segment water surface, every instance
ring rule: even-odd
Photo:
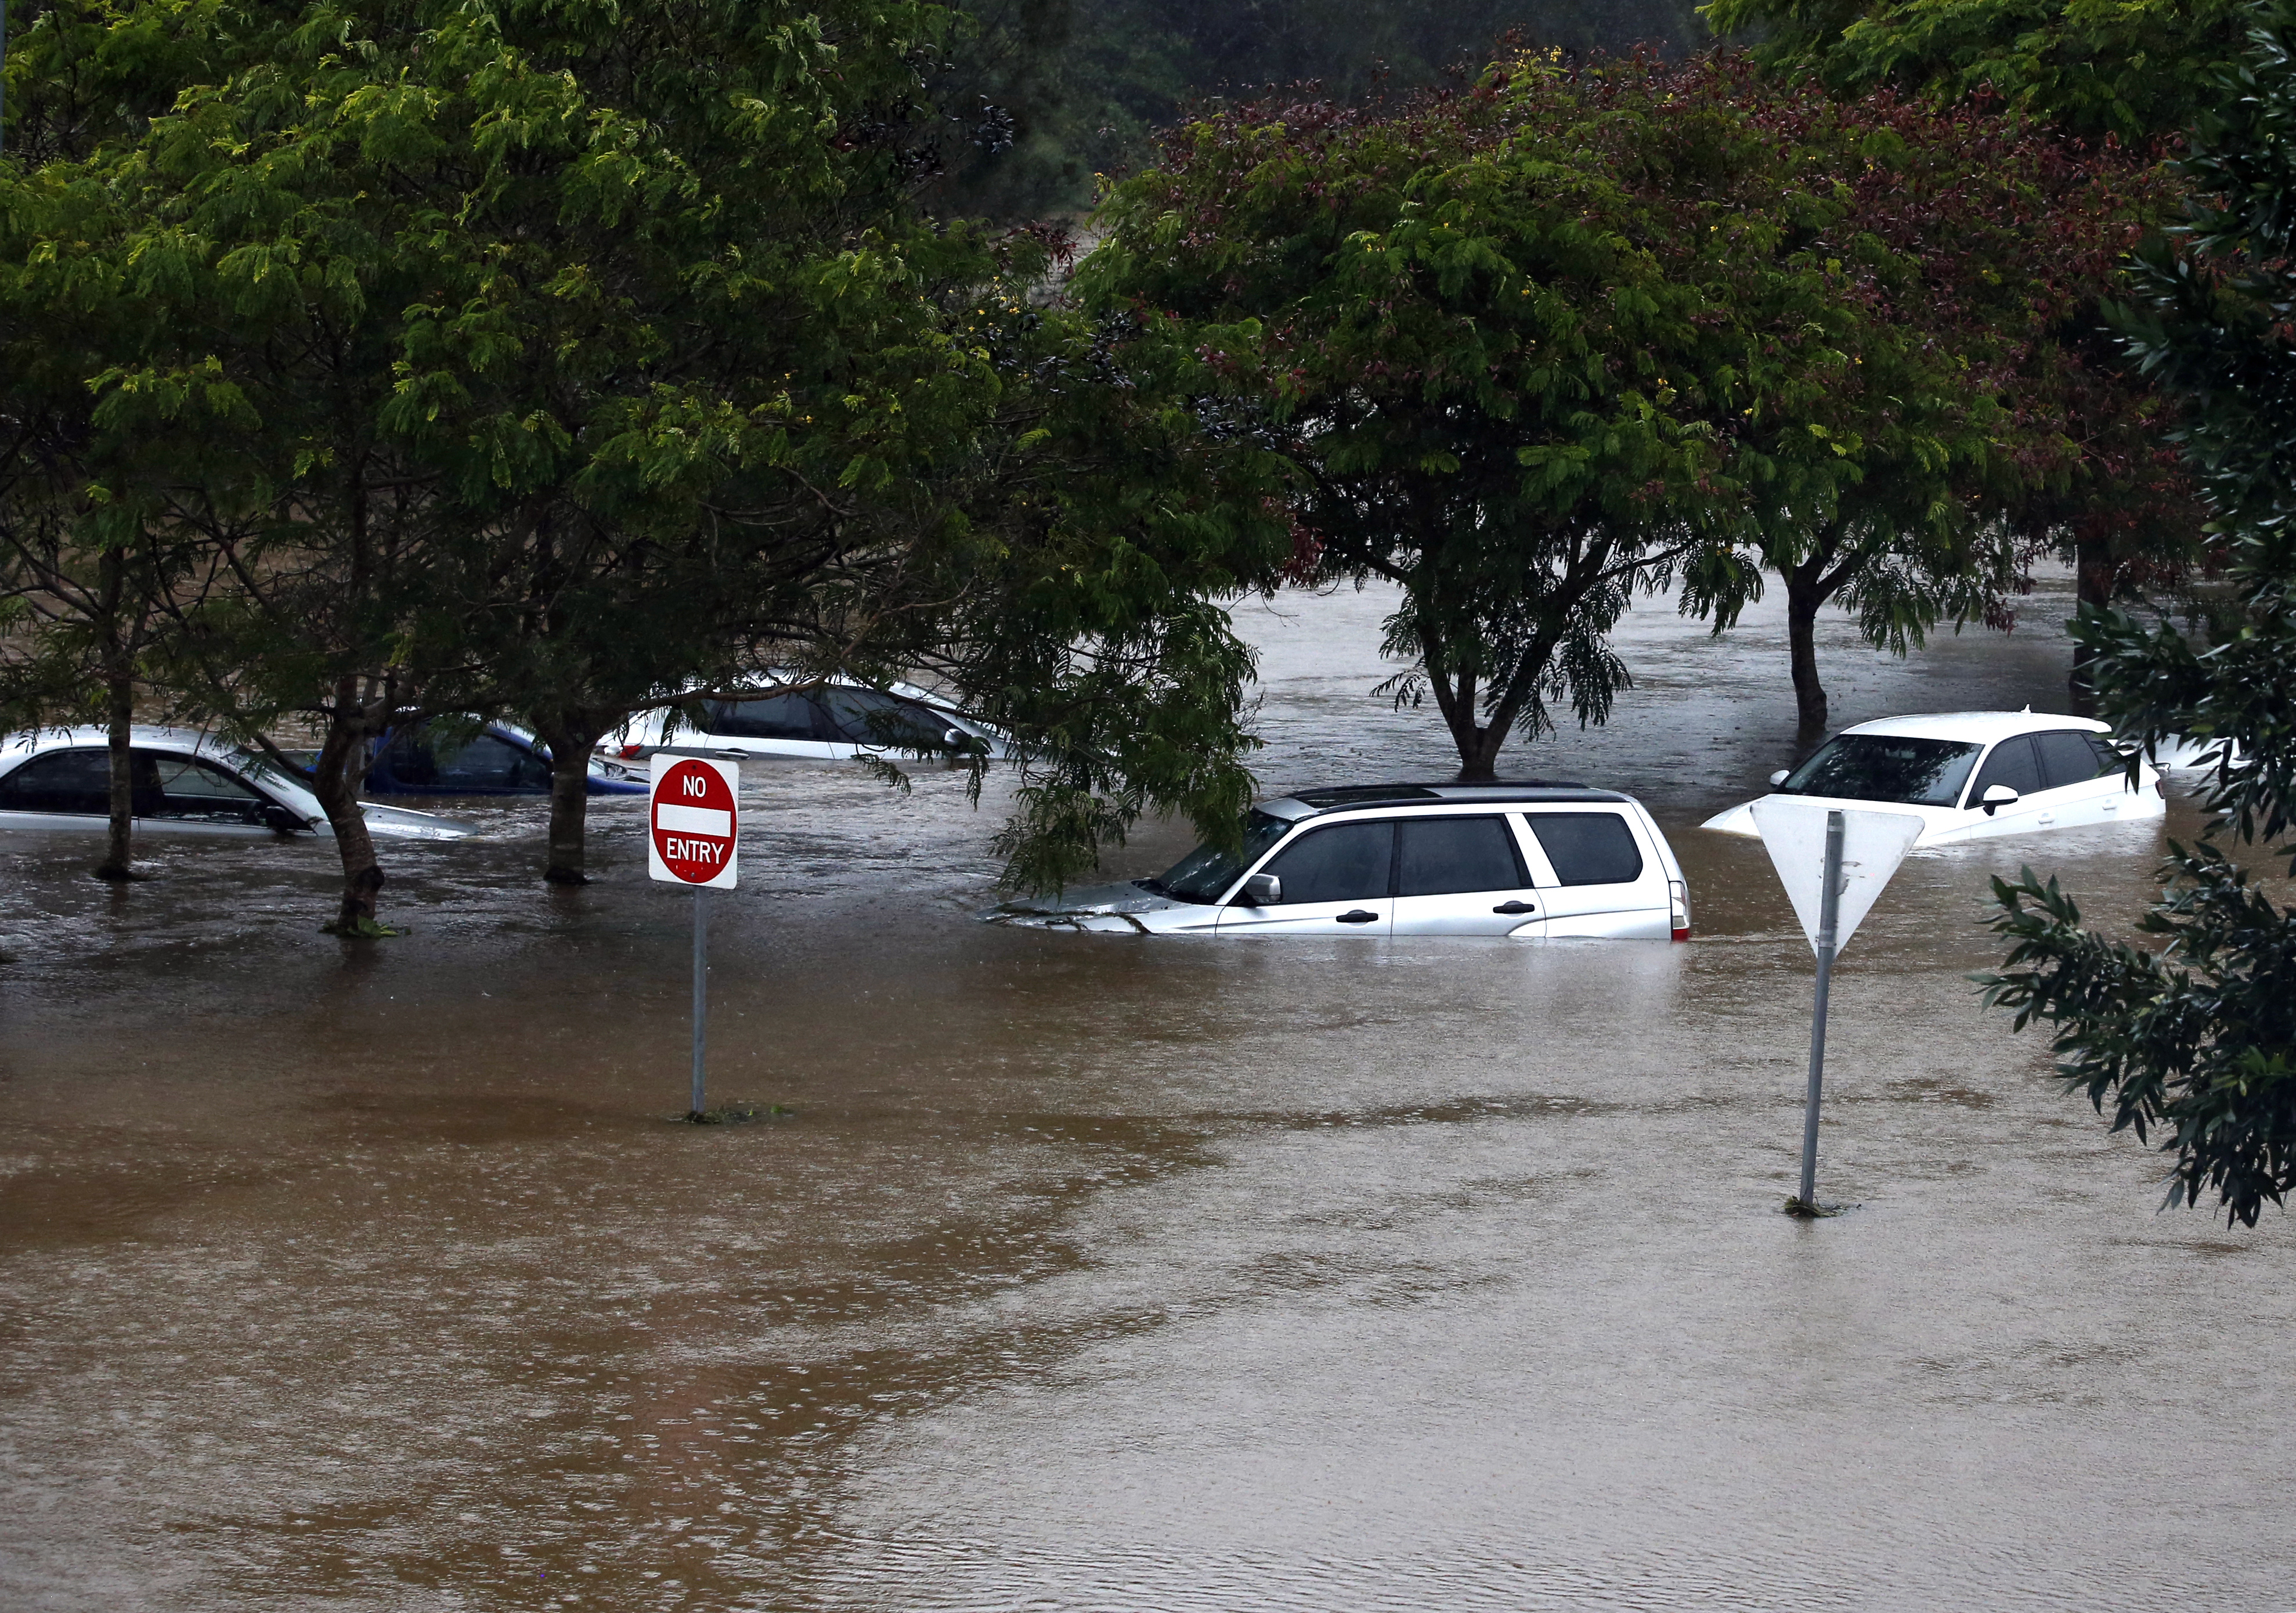
[[[703,1130],[667,1121],[684,1103],[688,897],[645,880],[638,802],[596,801],[598,883],[571,893],[540,887],[540,803],[472,807],[488,839],[389,850],[398,940],[352,948],[319,935],[333,873],[324,847],[152,847],[162,880],[122,892],[21,841],[0,852],[0,1605],[20,1609],[2163,1609],[2295,1607],[2280,1429],[2295,1291],[2286,1217],[2231,1233],[2206,1215],[2159,1213],[2161,1163],[2054,1089],[2044,1044],[1979,1011],[1966,974],[1997,959],[1978,915],[1988,877],[2031,858],[2061,873],[2103,924],[2141,910],[2164,831],[2134,824],[1915,856],[1856,938],[1837,978],[1823,1192],[1856,1208],[1815,1226],[1777,1213],[1796,1171],[1810,956],[1759,847],[1692,827],[1792,758],[1792,708],[1775,609],[1718,641],[1660,602],[1628,618],[1621,645],[1638,678],[1610,726],[1527,747],[1508,769],[1627,788],[1651,802],[1692,879],[1700,937],[1690,945],[1314,940],[1256,945],[1008,931],[969,921],[990,898],[995,817],[937,773],[900,796],[842,766],[751,766],[742,888],[716,906],[712,1095],[786,1104],[780,1122]],[[1341,593],[1239,611],[1263,655],[1267,785],[1443,777],[1455,765],[1435,717],[1372,700],[1382,598]],[[2014,635],[1948,638],[1905,663],[1871,655],[1838,620],[1822,635],[1838,724],[1906,710],[2063,703],[2062,584],[2047,583]],[[1110,868],[1145,872],[1185,849],[1184,830],[1150,825]]]

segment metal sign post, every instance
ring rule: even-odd
[[[700,1120],[706,1117],[706,1055],[708,890],[736,887],[738,859],[738,766],[706,758],[676,757],[658,753],[653,759],[652,789],[649,804],[649,874],[653,880],[693,887],[693,901],[691,1095],[688,1119]]]
[[[1843,813],[1837,810],[1828,812],[1821,891],[1820,923],[1816,943],[1816,984],[1799,1201],[1805,1210],[1816,1208],[1815,1186],[1830,978],[1836,950],[1844,829]]]
[[[1855,808],[1835,808],[1774,795],[1753,804],[1754,821],[1816,956],[1816,976],[1799,1195],[1787,1205],[1794,1213],[1808,1216],[1833,1213],[1820,1209],[1814,1197],[1831,975],[1839,955],[1926,825],[1915,815]]]
[[[689,1118],[705,1114],[705,1063],[707,999],[707,947],[708,922],[706,889],[698,886],[693,892],[692,1041],[691,1095]]]

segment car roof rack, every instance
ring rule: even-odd
[[[1283,798],[1300,802],[1319,813],[1377,806],[1521,798],[1537,795],[1551,798],[1612,800],[1622,798],[1613,792],[1595,790],[1579,782],[1543,779],[1521,779],[1472,782],[1410,782],[1319,787],[1287,791]]]

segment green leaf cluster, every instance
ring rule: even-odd
[[[1947,101],[1991,98],[2084,135],[2143,143],[2182,134],[2213,103],[2217,75],[2239,54],[2244,8],[2234,0],[1712,0],[1701,12],[1718,35],[1747,37],[1764,66],[1792,74],[1813,73],[1834,91],[1853,94],[1888,86]]]

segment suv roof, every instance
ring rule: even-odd
[[[1260,809],[1294,821],[1333,812],[1382,806],[1450,803],[1487,805],[1511,802],[1623,802],[1629,798],[1569,781],[1521,780],[1478,783],[1394,783],[1324,787],[1300,790],[1260,804]],[[1280,810],[1286,806],[1297,806],[1299,811]]]

